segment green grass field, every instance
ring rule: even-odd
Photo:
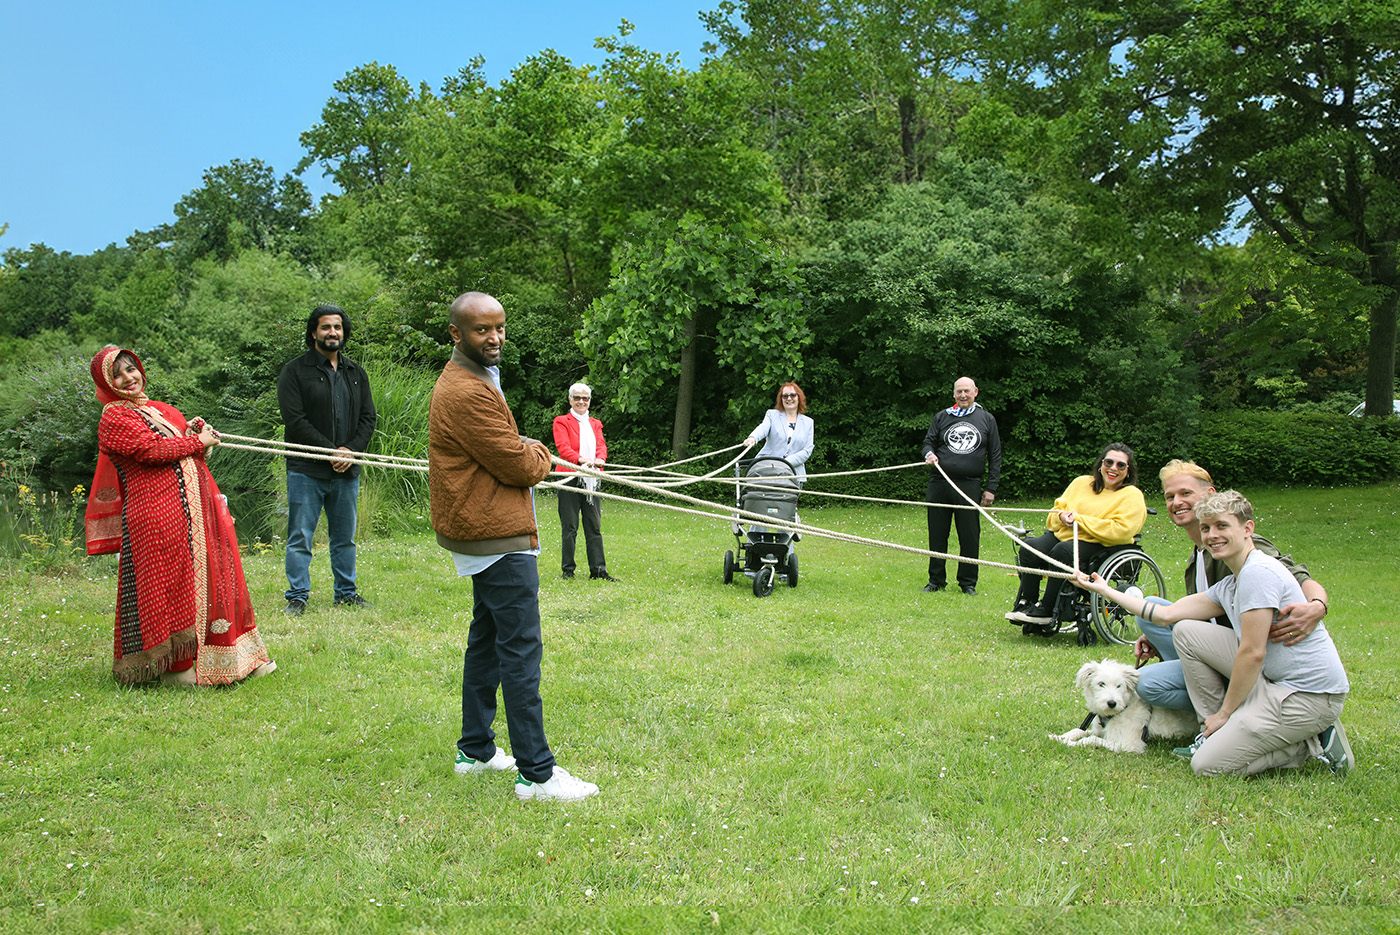
[[[1305,563],[1332,594],[1328,622],[1354,685],[1345,718],[1359,766],[1342,781],[1321,766],[1249,779],[1197,780],[1162,742],[1140,757],[1064,747],[1045,736],[1077,725],[1084,709],[1071,680],[1080,663],[1129,650],[1026,637],[1002,619],[1016,586],[1009,572],[984,570],[978,596],[922,593],[924,558],[806,537],[800,545],[802,583],[758,600],[745,584],[721,584],[722,552],[735,544],[725,525],[640,505],[604,506],[609,568],[622,582],[559,581],[554,501],[541,497],[544,694],[548,734],[561,766],[601,786],[599,797],[570,805],[517,803],[509,776],[457,778],[450,767],[459,727],[461,658],[472,598],[429,533],[362,540],[358,577],[374,610],[334,610],[324,549],[313,561],[314,598],[304,618],[283,617],[281,555],[249,555],[245,564],[264,636],[280,668],[273,677],[225,690],[119,689],[110,676],[115,561],[105,556],[62,578],[7,571],[0,587],[0,843],[0,931],[466,930],[479,927],[587,931],[1178,931],[1338,932],[1399,930],[1397,726],[1397,484],[1364,488],[1253,491],[1262,531]],[[916,547],[924,543],[923,513],[905,507],[803,508],[804,521]],[[1144,540],[1178,597],[1184,538],[1162,517],[1150,518]],[[1006,561],[1011,550],[987,532],[983,556]]]

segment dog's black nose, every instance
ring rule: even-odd
[[[1116,701],[1111,700],[1107,702],[1107,706],[1111,709],[1116,707]]]

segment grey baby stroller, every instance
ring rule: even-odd
[[[736,563],[735,551],[726,551],[724,558],[724,583],[732,583],[737,569],[753,581],[752,588],[755,597],[765,597],[771,594],[778,579],[783,579],[792,589],[798,585],[798,559],[793,549],[794,533],[787,529],[768,529],[749,517],[736,518],[733,528],[740,558]],[[767,456],[737,462],[736,506],[744,511],[790,522],[795,520],[799,487],[794,468],[783,458]]]

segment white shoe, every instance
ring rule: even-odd
[[[515,768],[516,762],[514,757],[506,753],[500,748],[496,746],[494,754],[489,760],[481,761],[469,757],[457,749],[454,772],[462,775],[511,770]]]
[[[598,786],[574,777],[561,767],[556,766],[550,779],[542,782],[532,782],[521,776],[516,777],[515,792],[520,800],[542,800],[573,801],[585,799],[598,793]]]

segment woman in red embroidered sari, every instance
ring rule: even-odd
[[[276,669],[257,631],[231,516],[205,461],[205,450],[219,443],[217,432],[199,420],[191,427],[177,409],[145,396],[146,373],[133,353],[110,345],[95,354],[91,366],[97,397],[104,406],[98,430],[99,462],[91,491],[87,518],[89,554],[120,550],[113,670],[118,683],[131,684],[159,678],[166,683],[203,686],[230,683]]]

